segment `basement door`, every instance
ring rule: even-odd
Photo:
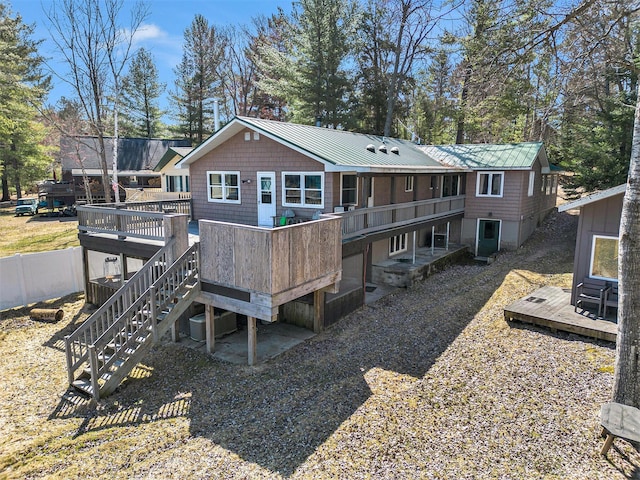
[[[479,219],[478,222],[477,249],[477,256],[482,257],[488,257],[499,250],[500,226],[501,222],[498,220],[487,220]]]
[[[257,172],[257,199],[258,225],[261,226],[273,227],[273,219],[276,215],[275,186],[276,185],[275,176],[275,172]]]

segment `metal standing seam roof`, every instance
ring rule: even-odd
[[[410,171],[423,170],[436,171],[461,170],[461,167],[447,167],[426,155],[411,142],[399,139],[283,122],[245,117],[236,117],[178,163],[178,168],[191,164],[245,128],[253,130],[277,142],[333,167],[337,171],[341,170],[386,171]],[[386,153],[379,150],[382,145],[386,146]],[[374,151],[366,149],[372,146]],[[391,151],[396,150],[397,154]]]
[[[400,139],[373,135],[356,133],[340,130],[245,117],[237,117],[244,123],[250,125],[264,133],[274,136],[288,144],[295,146],[316,156],[332,164],[347,167],[369,167],[373,166],[442,167],[440,163],[426,156],[414,143]],[[386,145],[387,153],[378,150],[381,145]],[[366,149],[368,145],[374,145],[374,153]],[[395,146],[398,150],[398,154],[390,152]]]
[[[526,142],[514,144],[466,144],[444,145],[420,146],[419,148],[429,156],[443,164],[476,170],[493,169],[505,170],[514,169],[530,169],[544,144],[540,142]]]

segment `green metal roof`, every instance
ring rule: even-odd
[[[451,145],[419,146],[423,151],[432,158],[446,165],[478,170],[493,169],[505,170],[512,169],[530,169],[542,148],[544,143],[531,142],[513,144],[459,144]],[[543,166],[547,166],[546,156],[543,155],[541,159]]]
[[[296,149],[312,155],[334,165],[348,167],[403,167],[442,168],[441,164],[427,156],[411,142],[394,138],[376,136],[326,128],[245,117],[237,117],[242,123],[255,129]],[[386,146],[386,153],[380,150],[382,145]],[[367,150],[368,145],[373,151]],[[397,149],[397,154],[391,151]]]

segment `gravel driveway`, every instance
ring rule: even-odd
[[[502,310],[506,305],[543,285],[570,286],[577,217],[555,213],[520,250],[501,254],[490,266],[473,263],[454,267],[355,312],[321,334],[266,363],[253,368],[227,364],[179,344],[163,344],[155,348],[116,393],[96,405],[65,393],[66,376],[61,337],[86,317],[81,298],[69,297],[54,303],[67,311],[66,319],[56,325],[29,321],[26,309],[3,313],[0,323],[0,368],[3,384],[0,393],[0,478],[184,478],[431,479],[634,479],[640,458],[635,448],[617,439],[607,458],[600,457],[599,409],[611,396],[614,345],[525,325],[505,323]]]

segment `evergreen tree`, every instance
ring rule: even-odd
[[[633,53],[640,43],[640,35],[631,18],[614,19],[619,13],[615,10],[607,12],[595,7],[584,12],[581,21],[570,25],[564,55],[575,59],[567,87],[560,133],[561,140],[559,154],[565,168],[576,173],[567,181],[566,190],[573,197],[581,193],[605,189],[625,182],[628,170],[632,141],[634,106],[637,102],[638,70],[633,61]],[[582,28],[588,23],[589,29]]]
[[[43,179],[52,160],[43,144],[47,132],[38,122],[38,111],[36,107],[40,107],[49,88],[49,78],[44,76],[41,71],[44,59],[37,54],[38,42],[32,41],[33,27],[25,25],[19,15],[13,16],[6,5],[0,3],[0,152],[2,175],[2,201],[10,199],[10,187],[14,188],[18,197],[22,195],[22,189],[30,183]]]
[[[123,108],[123,133],[128,136],[152,138],[157,137],[161,129],[161,117],[163,113],[158,105],[158,99],[166,88],[166,84],[159,82],[159,75],[152,55],[145,48],[140,48],[132,59],[128,74],[122,81],[122,92],[121,101]]]
[[[176,77],[175,86],[175,91],[172,96],[172,100],[177,109],[176,117],[179,122],[178,131],[196,144],[201,144],[205,137],[213,132],[213,104],[215,99],[221,97],[221,75],[219,68],[224,55],[226,41],[223,35],[202,16],[197,14],[189,28],[185,29],[182,61],[175,70]]]

